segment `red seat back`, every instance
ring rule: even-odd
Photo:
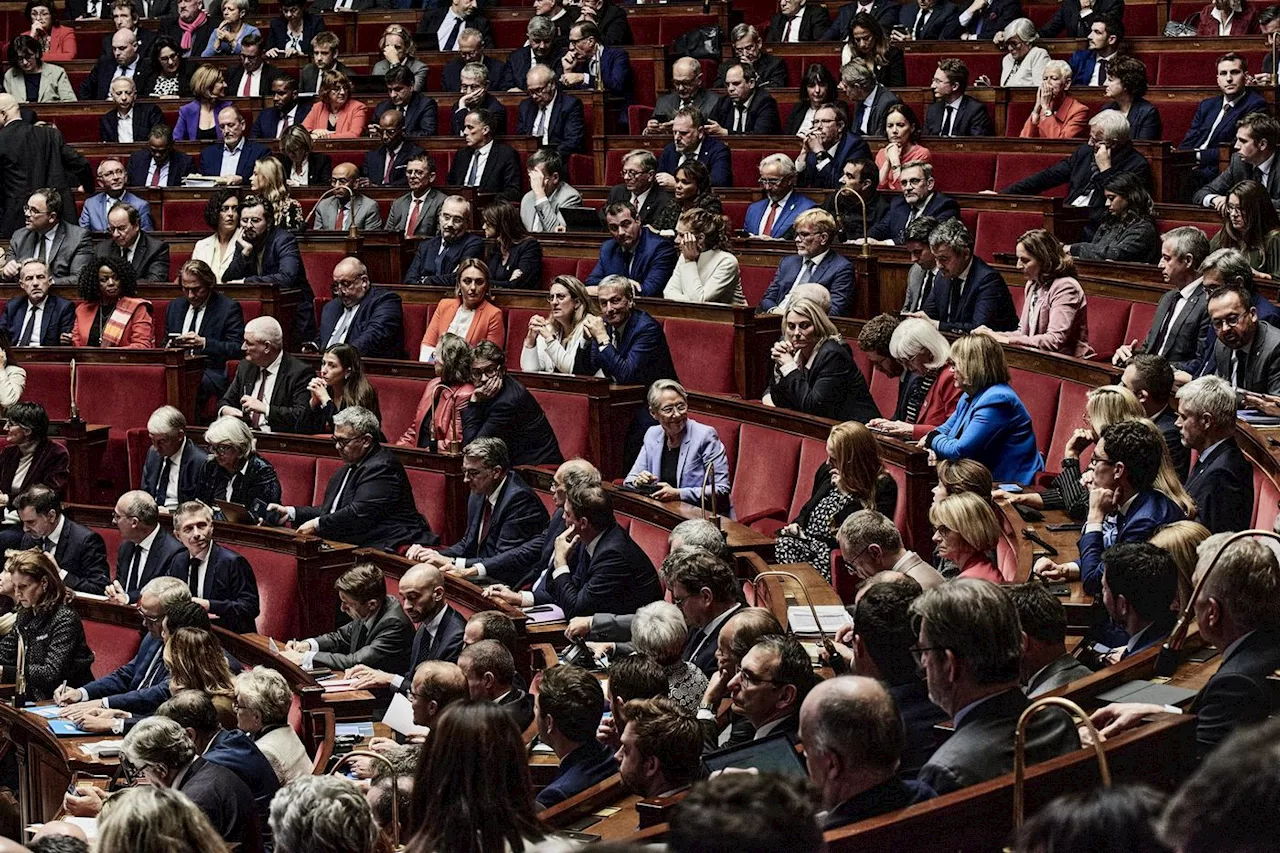
[[[868,362],[868,368],[871,374],[870,383],[871,392],[879,411],[887,417],[896,410],[900,381],[895,378],[890,377],[871,367]]]
[[[998,153],[995,170],[995,188],[999,190],[1009,186],[1022,178],[1029,176],[1061,161],[1064,157],[1060,154],[1026,153],[1007,153]],[[1066,183],[1040,194],[1049,197],[1064,197],[1066,193]]]
[[[1132,303],[1128,300],[1099,296],[1092,296],[1087,298],[1088,330],[1088,339],[1096,353],[1096,359],[1109,361],[1112,355],[1119,346],[1127,341],[1124,337],[1129,325],[1129,316]]]
[[[445,541],[453,541],[462,534],[446,515],[446,501],[447,481],[442,473],[409,467],[405,470],[414,495],[417,508],[427,520],[433,532],[437,533]],[[458,536],[446,536],[455,532]]]
[[[411,378],[370,374],[369,379],[377,392],[383,432],[389,442],[394,443],[412,423],[421,397],[427,385],[425,381]]]
[[[1012,385],[1029,413],[1033,423],[1038,448],[1043,455],[1047,452],[1058,407],[1058,401],[1061,381],[1043,374],[1034,373],[1011,367]]]
[[[1143,342],[1150,329],[1154,316],[1156,304],[1144,302],[1132,302],[1130,312],[1123,338],[1123,343]]]
[[[738,457],[739,436],[741,424],[739,421],[699,413],[693,416],[698,422],[715,429],[725,450],[726,459],[729,471],[735,471]]]
[[[420,343],[424,336],[435,308],[435,304],[404,302],[403,307],[403,325],[405,346],[410,359],[417,360]]]
[[[272,637],[295,637],[300,635],[300,611],[301,591],[298,584],[297,561],[293,554],[237,544],[233,549],[244,556],[253,568],[259,591],[260,611],[255,624],[259,633]]]
[[[125,440],[128,463],[128,483],[130,489],[138,489],[141,485],[141,474],[145,461],[147,453],[151,446],[148,429],[135,427],[126,431]]]
[[[630,536],[652,561],[655,567],[660,567],[668,552],[668,543],[669,531],[646,521],[632,518],[629,528]]]
[[[748,456],[739,458],[732,484],[732,499],[737,515],[741,517],[767,511],[782,515],[790,508],[796,485],[800,445],[800,437],[743,422],[740,433],[740,443],[752,450]]]
[[[669,318],[662,322],[676,372],[687,387],[710,393],[734,394],[737,390],[734,359],[734,327],[730,324],[687,319]]]
[[[563,458],[568,459],[579,457],[588,458],[591,454],[591,448],[589,444],[590,406],[586,395],[536,389],[530,389],[531,394],[543,409],[559,444]]]
[[[294,506],[301,505],[307,506],[312,504],[314,488],[316,461],[315,457],[292,453],[262,452],[261,456],[273,465],[282,488],[282,504]]]
[[[740,276],[746,302],[750,306],[758,306],[776,273],[776,268],[769,267],[742,265],[740,269]]]
[[[994,184],[995,180],[996,155],[989,153],[981,153],[933,151],[931,159],[935,175],[945,176],[945,186],[948,193],[975,193],[996,188]]]
[[[138,651],[142,635],[141,625],[127,626],[85,619],[83,623],[86,641],[94,653],[93,674],[100,678],[128,663]]]
[[[1041,214],[1010,211],[992,211],[978,211],[976,225],[974,254],[981,258],[991,258],[997,253],[1013,253],[1019,236],[1032,229],[1044,227],[1044,218]]]
[[[507,369],[513,371],[520,371],[521,357],[530,319],[536,314],[544,313],[529,308],[511,307],[506,310],[506,327],[508,331],[506,341],[506,361]]]
[[[1086,427],[1085,414],[1086,416],[1088,387],[1078,383],[1063,381],[1060,389],[1058,406],[1051,433],[1049,449],[1045,456],[1046,472],[1057,472],[1061,470],[1061,461],[1064,457],[1065,447],[1075,430]],[[1081,457],[1082,468],[1086,465],[1091,453],[1091,448]]]

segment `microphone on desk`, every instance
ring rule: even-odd
[[[757,602],[761,599],[760,590],[760,583],[762,579],[773,576],[794,581],[796,585],[803,593],[818,631],[824,651],[826,651],[833,670],[838,674],[843,674],[847,669],[844,659],[836,650],[833,642],[824,629],[808,591],[799,577],[790,572],[774,569],[757,573],[752,582],[752,586]]]
[[[709,455],[703,459],[704,465],[704,471],[699,498],[700,509],[705,513],[707,509],[706,505],[707,499],[707,487],[709,481],[714,482],[714,464],[721,458],[725,456],[726,451],[722,446],[719,450]],[[709,520],[719,528],[720,520],[718,513],[718,496],[713,487],[711,497],[711,512]]]
[[[317,199],[310,212],[304,221],[307,228],[311,226],[316,215],[320,204],[328,197],[335,196],[339,189],[346,189],[339,187],[335,187],[327,190]]]
[[[1194,615],[1194,604],[1200,595],[1208,578],[1228,548],[1237,541],[1246,538],[1268,538],[1280,543],[1280,535],[1270,530],[1252,529],[1234,533],[1221,544],[1196,583],[1172,631],[1161,647],[1155,663],[1155,676],[1167,678],[1173,676],[1180,662],[1180,653]]]

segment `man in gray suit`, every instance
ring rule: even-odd
[[[554,149],[543,147],[528,157],[528,172],[531,189],[521,200],[520,210],[522,223],[529,232],[548,232],[565,230],[565,221],[560,211],[565,207],[583,207],[581,194],[569,184],[563,181],[564,161]]]
[[[919,625],[917,643],[912,651],[925,673],[930,699],[953,718],[955,733],[938,748],[921,770],[918,778],[943,795],[1013,771],[1014,735],[1020,716],[1030,702],[1018,686],[1024,644],[1017,610],[1007,592],[987,580],[959,578],[922,594],[910,607]],[[1081,745],[1071,718],[1054,708],[1035,716],[1027,729],[1026,754],[1030,764],[1078,750]]]
[[[1065,640],[1067,621],[1064,606],[1043,582],[1035,580],[1027,583],[1011,585],[1006,588],[1015,605],[1026,643],[1022,659],[1020,677],[1028,698],[1035,698],[1077,680],[1091,675],[1093,671],[1066,651]]]
[[[1159,266],[1163,279],[1171,287],[1159,300],[1148,334],[1144,342],[1135,340],[1118,348],[1113,357],[1113,364],[1124,367],[1136,353],[1149,353],[1162,356],[1178,368],[1184,368],[1196,358],[1201,344],[1208,332],[1207,293],[1198,269],[1210,252],[1210,242],[1202,230],[1193,226],[1181,226],[1163,234]]]
[[[882,572],[898,572],[912,578],[926,591],[940,585],[945,581],[938,571],[915,552],[905,548],[900,533],[892,519],[875,510],[868,509],[852,513],[842,523],[837,533],[837,540],[844,562],[862,581]]]
[[[74,286],[80,271],[93,258],[93,248],[89,233],[84,228],[61,221],[62,195],[57,189],[41,188],[29,196],[25,212],[26,226],[13,233],[0,277],[5,281],[18,281],[21,261],[28,259],[44,260],[49,270],[54,287]]]
[[[407,671],[414,629],[410,620],[395,597],[387,594],[385,578],[381,569],[371,564],[358,564],[338,578],[335,584],[339,596],[341,610],[352,620],[338,630],[310,639],[290,641],[282,655],[305,668],[324,667],[334,670],[346,670],[360,664],[393,672]]]
[[[665,134],[670,132],[670,124],[677,110],[689,106],[695,107],[705,116],[713,115],[722,97],[703,88],[703,77],[700,62],[690,57],[683,57],[672,65],[672,91],[661,95],[657,100],[652,117],[642,131],[643,135]]]
[[[355,187],[359,176],[359,169],[354,163],[342,163],[335,166],[332,171],[330,196],[317,203],[313,211],[316,229],[346,231],[353,226],[362,231],[375,231],[382,229],[382,221],[378,205],[374,200],[356,191]]]
[[[436,166],[434,157],[430,153],[422,152],[413,156],[407,161],[405,171],[409,191],[392,202],[385,225],[386,230],[399,232],[406,237],[431,237],[436,235],[438,216],[446,195],[432,186],[436,176]]]

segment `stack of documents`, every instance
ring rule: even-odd
[[[807,606],[789,606],[787,612],[788,623],[792,632],[799,635],[816,636],[820,634],[819,627],[812,616],[815,609],[823,631],[832,636],[841,626],[852,623],[852,619],[843,605],[819,605],[812,610]]]

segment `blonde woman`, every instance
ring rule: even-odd
[[[537,315],[531,317],[521,355],[521,371],[532,372],[572,374],[575,360],[583,339],[583,321],[587,315],[598,315],[598,311],[589,297],[585,286],[577,277],[562,274],[553,280],[546,297],[550,307],[547,316]],[[604,375],[598,370],[596,376]]]
[[[173,136],[174,141],[198,141],[211,142],[222,139],[222,133],[217,121],[217,115],[223,109],[233,105],[225,96],[227,86],[224,73],[221,69],[211,64],[201,64],[192,75],[191,86],[193,100],[179,108],[177,121],[174,127]]]
[[[300,203],[289,195],[285,180],[285,171],[281,161],[274,156],[269,156],[256,161],[250,179],[250,188],[252,192],[266,196],[272,202],[277,226],[293,234],[306,229],[305,217]]]
[[[862,509],[876,509],[888,517],[894,518],[898,495],[896,482],[884,471],[875,437],[860,423],[848,421],[832,427],[826,446],[827,460],[815,473],[811,496],[794,520],[778,532],[776,550],[779,562],[809,562],[830,582],[831,553],[838,548],[837,531],[846,517]]]
[[[882,418],[873,419],[868,425],[872,429],[905,440],[918,440],[946,421],[956,409],[961,393],[956,383],[954,372],[949,365],[950,343],[927,319],[907,318],[899,323],[889,339],[890,356],[906,370],[919,377],[908,391],[905,421],[894,421]]]
[[[1074,260],[1055,235],[1044,229],[1032,229],[1019,236],[1015,249],[1018,269],[1026,276],[1025,300],[1016,333],[1001,333],[980,325],[974,332],[986,332],[1002,344],[1015,344],[1087,359],[1095,354],[1088,341],[1087,298],[1075,275]]]
[[[328,187],[331,179],[333,166],[332,159],[328,154],[314,152],[312,138],[306,128],[296,124],[287,129],[280,143],[282,153],[287,157],[290,164],[286,184],[291,187],[323,186]]]
[[[142,785],[123,789],[105,800],[97,820],[98,834],[95,849],[98,853],[171,853],[175,850],[199,851],[203,853],[229,853],[229,848],[213,827],[205,813],[177,789],[150,785]]]
[[[391,68],[403,65],[414,74],[414,90],[425,91],[428,72],[428,66],[416,57],[413,37],[405,27],[399,24],[390,24],[384,30],[378,45],[382,57],[373,66],[372,75],[382,78]]]
[[[1197,549],[1210,535],[1209,529],[1200,523],[1188,520],[1175,522],[1158,528],[1149,543],[1169,553],[1174,560],[1178,573],[1178,587],[1177,604],[1179,611],[1184,610],[1194,588],[1193,577],[1197,562]]]
[[[865,423],[880,415],[860,370],[853,361],[851,350],[822,307],[809,298],[798,298],[791,303],[783,319],[783,338],[772,347],[771,356],[774,363],[768,388],[762,400],[765,405],[786,408],[817,416]]]
[[[672,301],[745,305],[745,299],[741,285],[739,263],[737,257],[729,251],[728,231],[725,216],[698,208],[681,213],[676,226],[675,244],[681,254],[663,293],[663,297]]]
[[[929,520],[934,529],[932,538],[939,556],[960,568],[958,577],[981,579],[1000,584],[1005,581],[991,556],[1002,535],[998,517],[988,501],[975,494],[966,492],[949,496],[934,504],[929,510]]]
[[[199,628],[183,627],[167,637],[163,651],[163,660],[170,673],[170,691],[172,695],[184,689],[197,689],[209,694],[217,711],[221,725],[226,728],[235,728],[236,714],[233,708],[235,695],[232,676],[224,651],[215,636],[208,631]]]

